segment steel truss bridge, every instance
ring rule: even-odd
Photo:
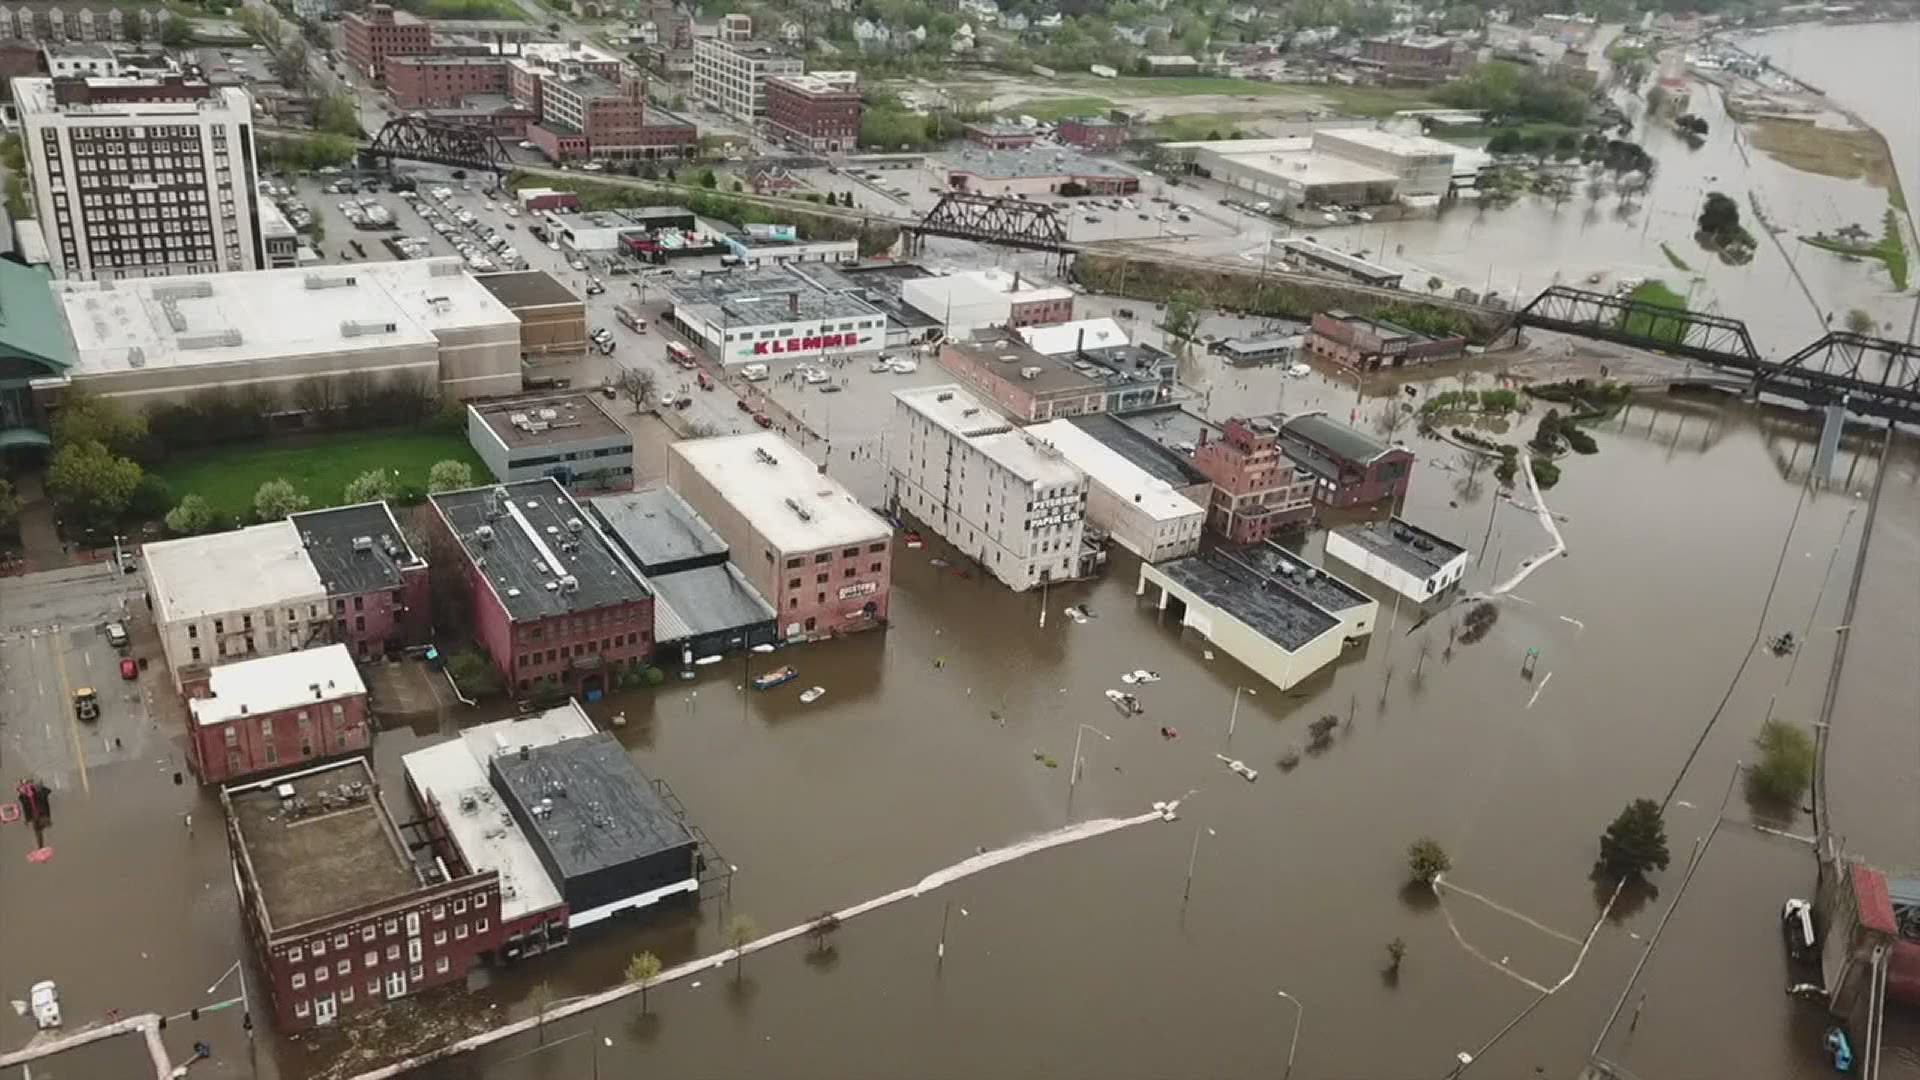
[[[512,166],[509,155],[495,134],[483,127],[426,118],[402,116],[388,121],[365,147],[358,152],[362,167],[391,166],[392,160],[399,158],[498,173]]]
[[[1685,358],[1715,369],[1739,372],[1748,379],[1749,393],[1771,393],[1815,404],[1841,404],[1855,413],[1905,421],[1920,421],[1920,347],[1847,331],[1832,331],[1787,357],[1772,360],[1761,356],[1743,322],[1722,316],[1685,310],[1563,286],[1551,286],[1513,315],[1503,332],[1529,327],[1611,342]]]
[[[1051,206],[1038,201],[987,196],[950,190],[920,221],[903,228],[913,238],[915,249],[929,235],[1065,254],[1075,249],[1068,243],[1066,224]]]

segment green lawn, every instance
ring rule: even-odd
[[[172,458],[154,471],[167,483],[174,502],[188,494],[200,494],[217,510],[250,521],[254,495],[261,483],[278,478],[287,479],[318,508],[341,503],[346,485],[360,474],[376,468],[397,469],[401,485],[425,489],[429,467],[438,461],[452,459],[469,463],[477,483],[487,481],[491,475],[462,435],[410,430],[405,432],[353,433],[299,439],[252,448],[223,448]]]
[[[1059,81],[1072,85],[1094,87],[1125,95],[1142,97],[1161,96],[1223,95],[1237,97],[1260,96],[1305,96],[1317,94],[1321,88],[1317,86],[1306,86],[1208,76],[1124,77],[1106,79],[1088,74],[1076,74],[1062,77]]]
[[[1246,114],[1214,114],[1201,113],[1165,117],[1152,122],[1149,126],[1154,137],[1171,142],[1208,140],[1216,137],[1229,139],[1239,124],[1251,118]]]
[[[1650,314],[1625,314],[1622,328],[1629,333],[1644,335],[1667,341],[1678,341],[1684,329],[1679,324]],[[1686,297],[1674,291],[1661,280],[1655,279],[1644,283],[1632,291],[1629,298],[1638,303],[1672,309],[1677,312],[1686,311]]]
[[[1113,102],[1105,98],[1086,96],[1075,97],[1030,99],[1021,101],[1000,111],[1001,115],[1011,117],[1026,115],[1042,122],[1056,121],[1066,117],[1103,114],[1113,107]]]
[[[1874,243],[1868,244],[1821,235],[1799,237],[1802,242],[1839,254],[1858,258],[1877,259],[1886,266],[1896,290],[1905,292],[1908,282],[1908,255],[1902,237],[1897,210],[1890,209],[1886,212],[1881,239]]]

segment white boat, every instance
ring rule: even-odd
[[[1145,711],[1135,696],[1117,690],[1109,689],[1104,692],[1108,699],[1118,710],[1127,715],[1137,715]]]
[[[1295,363],[1289,369],[1288,373],[1291,377],[1298,378],[1304,378],[1311,374],[1312,370],[1310,366],[1304,363]]]
[[[57,1028],[63,1025],[56,984],[51,980],[35,983],[30,990],[31,1012],[39,1029],[46,1030]]]
[[[1128,685],[1145,684],[1161,681],[1162,676],[1155,672],[1144,669],[1138,669],[1121,676],[1122,681]]]
[[[799,700],[803,703],[811,704],[823,697],[826,692],[824,688],[816,685],[802,692],[799,696]]]
[[[718,654],[713,654],[696,658],[693,662],[696,666],[706,666],[720,662],[724,658]]]

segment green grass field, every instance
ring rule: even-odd
[[[1014,117],[1025,115],[1042,122],[1056,121],[1066,117],[1103,114],[1113,107],[1113,102],[1105,98],[1086,96],[1059,98],[1043,98],[1023,100],[998,112],[1003,116]]]
[[[380,468],[399,470],[400,485],[425,488],[430,467],[441,460],[460,460],[471,465],[476,482],[485,482],[491,475],[462,435],[419,431],[323,435],[253,448],[224,448],[172,458],[154,471],[167,483],[174,502],[188,494],[200,494],[217,510],[243,521],[252,519],[254,494],[262,483],[277,478],[287,479],[318,508],[341,503],[347,483],[367,471]]]
[[[1061,77],[1059,81],[1074,86],[1097,87],[1110,92],[1136,97],[1170,96],[1219,95],[1238,97],[1265,96],[1305,96],[1317,94],[1321,88],[1258,81],[1204,76],[1134,77],[1124,76],[1111,79],[1081,73]]]

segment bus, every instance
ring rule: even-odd
[[[676,365],[684,369],[694,369],[697,365],[690,350],[681,344],[670,342],[666,346],[666,350],[669,360]]]
[[[625,305],[618,305],[615,309],[615,314],[618,321],[632,331],[638,333],[645,333],[647,325],[647,320]]]

